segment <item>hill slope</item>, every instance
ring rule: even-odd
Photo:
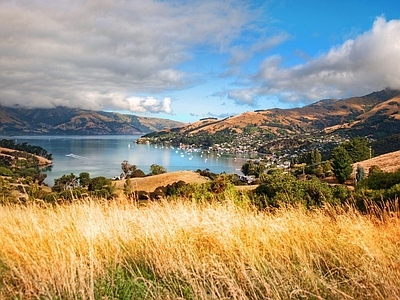
[[[204,183],[209,180],[198,173],[191,171],[176,171],[162,174],[139,178],[139,177],[131,179],[133,189],[136,191],[140,191],[153,192],[157,187],[162,186],[166,186],[173,183],[177,182],[181,180],[187,183]],[[114,181],[117,189],[122,190],[125,182],[125,180]]]
[[[360,97],[354,97],[346,99],[332,99],[322,100],[312,104],[300,108],[286,109],[275,109],[259,110],[252,112],[246,112],[242,114],[220,120],[212,118],[200,120],[200,121],[181,128],[178,132],[182,134],[195,134],[202,132],[214,133],[229,130],[240,133],[249,128],[254,128],[265,133],[270,133],[278,137],[287,135],[309,133],[323,130],[327,132],[338,131],[345,132],[351,135],[363,135],[384,136],[390,134],[400,133],[400,90],[395,90],[387,89],[382,91],[373,93]]]
[[[396,151],[394,152],[388,153],[366,160],[356,163],[353,166],[354,169],[359,165],[364,168],[365,171],[368,175],[369,168],[375,165],[382,169],[382,171],[388,172],[392,172],[397,171],[400,167],[400,151]]]
[[[181,127],[185,123],[159,118],[149,118],[110,112],[96,111],[58,107],[50,109],[29,109],[18,107],[4,107],[0,105],[0,129],[3,134],[142,134],[167,128]]]

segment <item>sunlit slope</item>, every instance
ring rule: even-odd
[[[276,136],[307,133],[319,131],[331,132],[337,130],[346,131],[351,135],[358,134],[373,135],[379,133],[384,136],[387,131],[387,135],[400,132],[400,120],[399,107],[400,91],[387,89],[379,92],[375,92],[365,96],[345,99],[331,99],[323,100],[300,108],[286,109],[274,109],[260,110],[249,112],[219,120],[211,118],[202,120],[181,128],[179,132],[183,134],[194,134],[204,131],[213,133],[224,130],[232,130],[240,133],[248,127],[254,127],[276,135]]]

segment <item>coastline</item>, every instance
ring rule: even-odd
[[[42,167],[52,165],[52,161],[40,156],[26,152],[8,148],[0,147],[0,156],[6,156],[14,158],[16,156],[11,155],[11,153],[16,152],[23,153],[27,153],[34,156],[38,159],[38,166]]]

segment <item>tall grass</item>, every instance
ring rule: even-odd
[[[381,211],[378,218],[374,215],[363,215],[349,208],[345,210],[330,208],[308,211],[301,208],[286,208],[270,213],[261,213],[245,207],[239,207],[230,201],[208,204],[181,200],[171,202],[160,202],[141,207],[122,201],[106,203],[90,201],[44,208],[37,205],[27,206],[0,206],[0,298],[9,299],[254,299],[398,299],[400,295],[400,219],[398,213],[392,214]]]

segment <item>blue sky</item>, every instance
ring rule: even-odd
[[[299,107],[326,98],[342,98],[367,94],[387,87],[400,88],[400,7],[397,1],[361,1],[273,0],[269,1],[213,0],[198,1],[80,0],[31,0],[23,1],[1,0],[0,8],[0,103],[7,106],[46,107],[63,106],[112,111],[191,122],[206,117],[224,117],[258,109]]]

